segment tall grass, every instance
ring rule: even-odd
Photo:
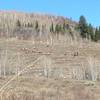
[[[87,62],[81,64],[81,66],[73,66],[72,71],[72,77],[73,79],[82,80],[86,80],[97,81],[98,76],[98,72],[97,68],[98,66],[96,58],[92,56],[90,56],[86,58],[86,60]]]

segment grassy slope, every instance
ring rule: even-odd
[[[33,42],[31,41],[26,41],[12,40],[14,41],[9,40],[7,41],[2,39],[1,41],[0,39],[0,52],[1,52],[6,49],[8,50],[8,55],[6,67],[7,71],[11,74],[7,75],[4,79],[3,76],[0,80],[0,87],[1,87],[9,80],[15,75],[10,72],[14,72],[13,73],[16,71],[16,66],[19,66],[20,70],[21,70],[31,63],[33,63],[35,59],[36,59],[41,56],[44,56],[38,62],[29,68],[22,74],[16,79],[11,82],[5,89],[4,87],[3,98],[5,100],[12,100],[16,100],[20,97],[20,100],[31,100],[31,98],[35,98],[32,100],[49,100],[49,98],[52,98],[52,100],[99,100],[100,96],[99,97],[100,89],[99,90],[100,86],[99,80],[96,82],[89,81],[83,80],[79,80],[72,79],[72,67],[76,68],[77,66],[82,67],[82,63],[84,66],[88,66],[87,58],[91,56],[93,57],[97,60],[98,70],[99,68],[100,53],[99,52],[100,44],[90,43],[80,43],[72,44],[66,43],[62,45],[63,44],[58,43],[51,46],[46,44],[40,43],[33,44]],[[48,77],[44,73],[44,66],[46,66],[48,71],[49,68]],[[20,52],[20,60],[18,60],[18,52]],[[75,52],[79,52],[78,56],[75,56]],[[10,97],[9,98],[9,99],[6,98]],[[12,63],[9,62],[11,61]],[[10,67],[10,71],[9,70]]]

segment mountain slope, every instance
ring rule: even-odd
[[[65,33],[63,34],[67,33],[71,33],[69,34],[72,35],[76,33],[76,32],[79,33],[75,30],[75,26],[76,27],[78,23],[70,20],[70,19],[62,17],[63,16],[56,16],[44,14],[29,13],[25,13],[12,11],[0,11],[0,31],[1,37],[4,36],[14,37],[17,36],[22,37],[20,36],[25,37],[29,37],[29,38],[33,36],[34,33],[35,35],[35,36],[44,34],[48,34],[51,35],[48,33],[61,33],[59,34]],[[53,32],[50,31],[50,29],[52,26],[53,24]],[[39,26],[36,26],[37,25]]]

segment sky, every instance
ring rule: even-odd
[[[16,11],[29,12],[46,13],[49,14],[58,15],[70,18],[72,18],[72,20],[78,21],[80,16],[83,15],[84,15],[87,20],[87,22],[92,24],[94,26],[99,26],[100,24],[100,12],[99,14],[100,8],[100,0],[0,0],[0,10],[12,10]]]

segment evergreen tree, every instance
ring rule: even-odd
[[[27,27],[30,27],[30,23],[28,21]]]
[[[50,27],[50,32],[54,33],[52,32],[54,32],[54,27],[53,22]]]
[[[62,25],[58,24],[56,24],[55,28],[55,32],[58,33],[63,33],[63,29]]]
[[[95,41],[98,41],[98,37],[99,33],[98,28],[96,28],[95,33]]]
[[[95,33],[95,41],[98,42],[96,41],[100,40],[100,26],[98,30],[98,28],[96,28]]]
[[[91,40],[94,40],[94,32],[93,27],[90,23],[88,26],[88,31],[87,38],[90,39],[91,37]]]
[[[63,28],[62,26],[64,32],[65,32],[67,27],[66,26],[65,21],[63,24]]]
[[[35,23],[35,29],[38,33],[39,31],[39,25],[37,20]]]
[[[87,38],[87,28],[88,28],[86,20],[84,16],[81,16],[79,21],[79,25],[80,33],[82,37],[83,38]]]
[[[100,39],[100,26],[98,29],[98,37],[97,37],[99,41]]]
[[[27,28],[28,27],[33,27],[33,24],[28,22]]]
[[[35,24],[35,29],[37,30],[39,26],[38,23],[38,21],[36,21]]]
[[[21,27],[21,22],[18,20],[17,19],[16,26]]]
[[[57,23],[55,27],[55,32],[58,33],[59,33],[59,25]]]

